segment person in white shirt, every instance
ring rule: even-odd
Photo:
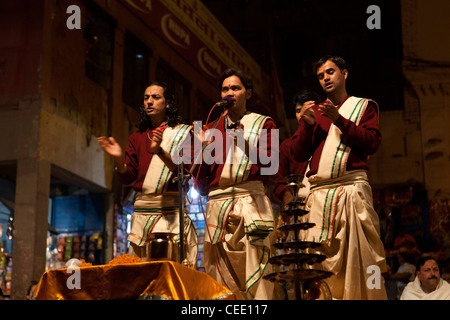
[[[416,268],[417,268],[415,280],[409,283],[404,289],[400,299],[403,300],[450,300],[450,284],[441,278],[438,263],[433,257],[427,256],[419,259]]]

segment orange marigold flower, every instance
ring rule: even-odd
[[[81,263],[81,267],[90,266],[92,266],[92,263],[89,263],[87,262],[83,259],[80,260],[82,264]]]
[[[123,254],[111,260],[108,264],[124,264],[137,263],[142,262],[141,258],[133,256],[131,256],[127,254]]]

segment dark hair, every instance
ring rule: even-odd
[[[420,267],[424,265],[428,260],[434,260],[437,264],[437,260],[431,256],[424,256],[420,258],[419,258],[416,263],[416,270],[419,271],[420,271]]]
[[[348,69],[346,61],[341,57],[336,55],[328,55],[321,57],[314,65],[314,71],[315,75],[317,73],[317,69],[324,64],[329,60],[336,64],[341,71],[345,70],[343,69]]]
[[[153,81],[146,87],[153,86],[158,86],[163,88],[163,95],[168,104],[166,111],[167,116],[168,120],[168,126],[173,127],[178,124],[183,122],[183,119],[178,114],[178,110],[175,104],[175,97],[173,92],[169,86],[163,82]],[[150,118],[145,111],[145,107],[146,106],[142,105],[139,111],[139,116],[140,116],[138,124],[136,125],[140,130],[144,130],[149,128],[153,128]]]
[[[294,106],[301,105],[308,101],[314,101],[316,105],[317,104],[321,101],[320,97],[316,92],[307,90],[303,90],[294,96],[293,100]]]
[[[226,70],[225,70],[222,75],[220,79],[219,86],[219,90],[222,90],[222,86],[225,79],[232,76],[236,76],[239,78],[246,90],[250,90],[249,89],[253,90],[253,82],[250,76],[246,74],[240,70],[230,68]]]

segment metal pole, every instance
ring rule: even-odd
[[[183,162],[182,160],[178,167],[178,176],[179,198],[179,242],[180,264],[183,264],[185,257],[184,234],[184,180],[185,182],[183,170],[184,170]],[[181,147],[180,152],[180,159],[182,159],[183,154],[183,150]]]

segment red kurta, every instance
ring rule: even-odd
[[[142,188],[151,160],[154,155],[148,152],[147,145],[149,149],[151,141],[148,140],[147,131],[151,139],[153,136],[153,130],[139,130],[130,135],[125,151],[125,163],[127,166],[127,172],[123,173],[117,172],[120,182],[124,185],[133,185],[134,190],[138,192],[142,192]],[[177,185],[171,182],[168,186],[168,190],[177,191]],[[165,126],[161,127],[158,127],[164,130]]]
[[[215,162],[210,165],[203,163],[196,168],[194,175],[197,179],[200,192],[205,195],[210,191],[208,190],[218,186],[226,158],[227,154],[230,150],[225,150],[226,142],[226,138],[225,117],[221,117],[216,127],[221,132],[223,140],[223,149],[217,151],[222,153],[219,155],[222,160],[220,164]],[[274,122],[270,117],[264,122],[262,130],[263,129],[267,130],[267,145],[257,145],[259,156],[261,147],[261,153],[267,154],[270,159],[272,154],[279,152],[278,148],[272,148],[272,140],[271,129],[277,129]],[[261,164],[258,156],[258,161],[252,165],[247,181],[259,180],[264,182],[268,180],[271,176],[261,174],[260,170],[264,167],[270,167],[272,163],[266,164]],[[214,121],[206,125],[207,129],[212,129],[214,125]],[[191,154],[195,154],[193,150]],[[213,153],[213,156],[218,156]]]
[[[283,194],[286,189],[285,186],[286,184],[285,177],[292,174],[304,175],[308,165],[308,161],[299,162],[295,159],[291,150],[291,141],[292,137],[286,139],[282,142],[280,146],[279,159],[279,169],[275,177],[275,183],[273,191],[274,196],[281,201],[282,201]]]
[[[335,124],[342,132],[345,137],[352,148],[347,163],[346,171],[361,169],[368,170],[368,162],[369,156],[374,154],[378,149],[381,142],[381,134],[378,123],[378,111],[376,106],[373,102],[369,101],[369,105],[358,126],[353,122],[345,118],[340,115]],[[311,169],[306,175],[309,177],[317,172],[322,150],[332,122],[328,119],[321,115],[320,111],[318,111],[320,104],[314,106],[313,109],[316,115],[316,121],[314,125],[309,125],[303,120],[299,121],[299,127],[292,138],[291,149],[294,159],[301,162],[306,161],[312,156],[310,165]],[[338,110],[342,104],[349,98],[347,97],[337,106]]]

